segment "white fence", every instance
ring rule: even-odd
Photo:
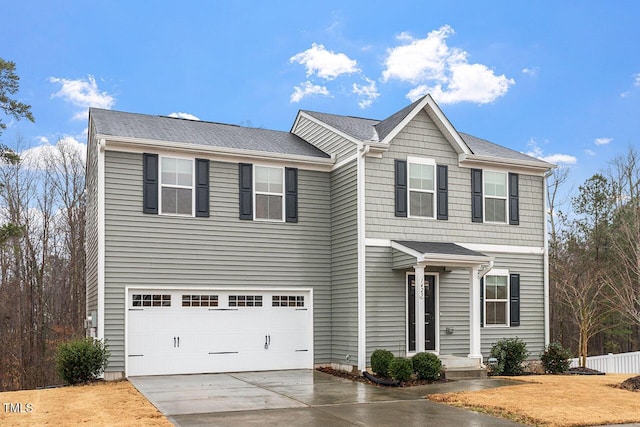
[[[607,373],[640,373],[640,351],[636,352],[617,354],[610,353],[606,355],[587,357],[586,367]],[[575,358],[570,360],[571,364],[570,367],[579,367],[579,358]]]

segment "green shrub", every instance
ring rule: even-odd
[[[393,361],[395,357],[392,352],[382,349],[376,349],[371,356],[371,368],[374,373],[381,377],[389,377],[389,364]]]
[[[555,342],[549,344],[541,354],[540,359],[545,372],[549,374],[560,374],[564,373],[569,369],[570,363],[568,359],[572,356],[569,351],[563,347],[560,343]]]
[[[74,384],[93,380],[103,373],[107,365],[110,353],[106,345],[100,340],[96,340],[92,338],[84,338],[61,344],[57,349],[56,358],[56,368],[59,375],[67,384]]]
[[[526,343],[517,337],[515,338],[501,339],[492,345],[490,356],[497,359],[497,364],[492,374],[499,375],[521,375],[523,372],[523,368],[522,363],[528,358],[529,354],[528,350],[526,348]]]
[[[418,379],[425,380],[429,380],[433,381],[439,378],[442,367],[442,364],[439,358],[435,354],[425,352],[415,354],[411,359],[413,370],[416,374]]]
[[[392,378],[397,381],[402,382],[408,381],[411,377],[412,371],[412,365],[410,360],[405,358],[399,357],[395,357],[391,362],[389,366],[389,373]]]

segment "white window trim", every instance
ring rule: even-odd
[[[435,216],[437,200],[436,189],[437,185],[436,180],[436,163],[434,159],[408,156],[407,159],[407,218],[432,219],[436,219],[436,214]],[[417,189],[411,190],[410,177],[411,164],[416,164],[433,166],[434,188],[432,191],[428,190]],[[432,216],[427,216],[411,215],[411,206],[410,199],[411,191],[415,191],[423,193],[429,193],[433,195],[432,212]]]
[[[285,178],[284,176],[285,168],[281,166],[266,165],[260,164],[253,164],[252,184],[253,194],[252,193],[253,203],[253,215],[254,221],[269,222],[284,222],[286,205],[285,207]],[[266,192],[256,190],[256,168],[260,168],[258,167],[274,169],[279,169],[281,173],[282,193]],[[282,215],[280,219],[257,218],[257,194],[264,195],[280,196],[282,205]]]
[[[497,269],[493,268],[484,278],[483,285],[484,304],[483,311],[484,318],[483,320],[484,328],[510,328],[510,275],[508,269]],[[499,276],[506,277],[506,299],[487,299],[486,284],[486,278],[489,276]],[[488,325],[486,319],[487,315],[486,302],[502,302],[506,301],[505,316],[505,324],[494,324]]]
[[[484,223],[493,224],[509,224],[509,203],[508,199],[509,193],[509,177],[508,172],[504,171],[496,170],[483,170],[483,183],[482,181],[483,205],[482,214]],[[486,196],[486,190],[485,186],[486,184],[486,180],[485,176],[486,172],[499,173],[505,175],[505,182],[506,194],[504,197],[498,196]],[[505,200],[505,222],[495,221],[486,221],[486,198],[492,199],[496,199]]]
[[[170,156],[159,156],[158,175],[158,200],[159,210],[158,208],[159,215],[184,217],[195,217],[195,177],[196,173],[195,168],[195,159],[191,158],[174,156]],[[190,186],[167,184],[162,183],[162,159],[174,159],[191,161],[192,165],[192,181]],[[163,187],[185,189],[190,189],[192,198],[191,215],[175,213],[166,213],[162,211],[162,191]]]

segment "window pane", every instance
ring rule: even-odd
[[[176,185],[176,159],[172,158],[164,158],[163,156],[161,164],[162,168],[161,184]]]
[[[256,197],[256,218],[263,219],[282,220],[282,196],[265,195],[257,194]]]
[[[192,186],[192,174],[193,162],[190,160],[180,159],[176,159],[176,163],[177,183],[179,185],[188,186]]]
[[[485,221],[494,222],[506,222],[506,199],[501,199],[485,198]]]
[[[255,166],[255,190],[261,192],[269,192],[269,172],[268,168]]]
[[[410,164],[410,172],[409,183],[410,189],[419,189],[433,191],[434,189],[434,169],[432,165]]]
[[[497,172],[485,171],[484,175],[485,189],[485,195],[490,196],[503,197],[507,196],[507,173]]]
[[[192,189],[176,189],[177,203],[177,213],[180,214],[191,215],[192,211]]]
[[[269,192],[278,193],[283,193],[282,174],[282,169],[278,168],[269,168]]]
[[[486,302],[486,325],[506,325],[506,302]]]
[[[162,213],[177,213],[177,198],[176,194],[177,190],[176,188],[162,187]]]
[[[162,213],[192,215],[192,190],[190,189],[163,187],[162,190]]]
[[[410,212],[411,216],[433,217],[433,193],[427,193],[414,191],[410,191]]]

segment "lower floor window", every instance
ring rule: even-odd
[[[508,275],[494,275],[488,274],[485,278],[485,325],[491,325],[508,326]]]
[[[218,295],[182,295],[182,307],[218,307]]]
[[[304,296],[284,295],[278,296],[272,296],[272,307],[304,307]]]

